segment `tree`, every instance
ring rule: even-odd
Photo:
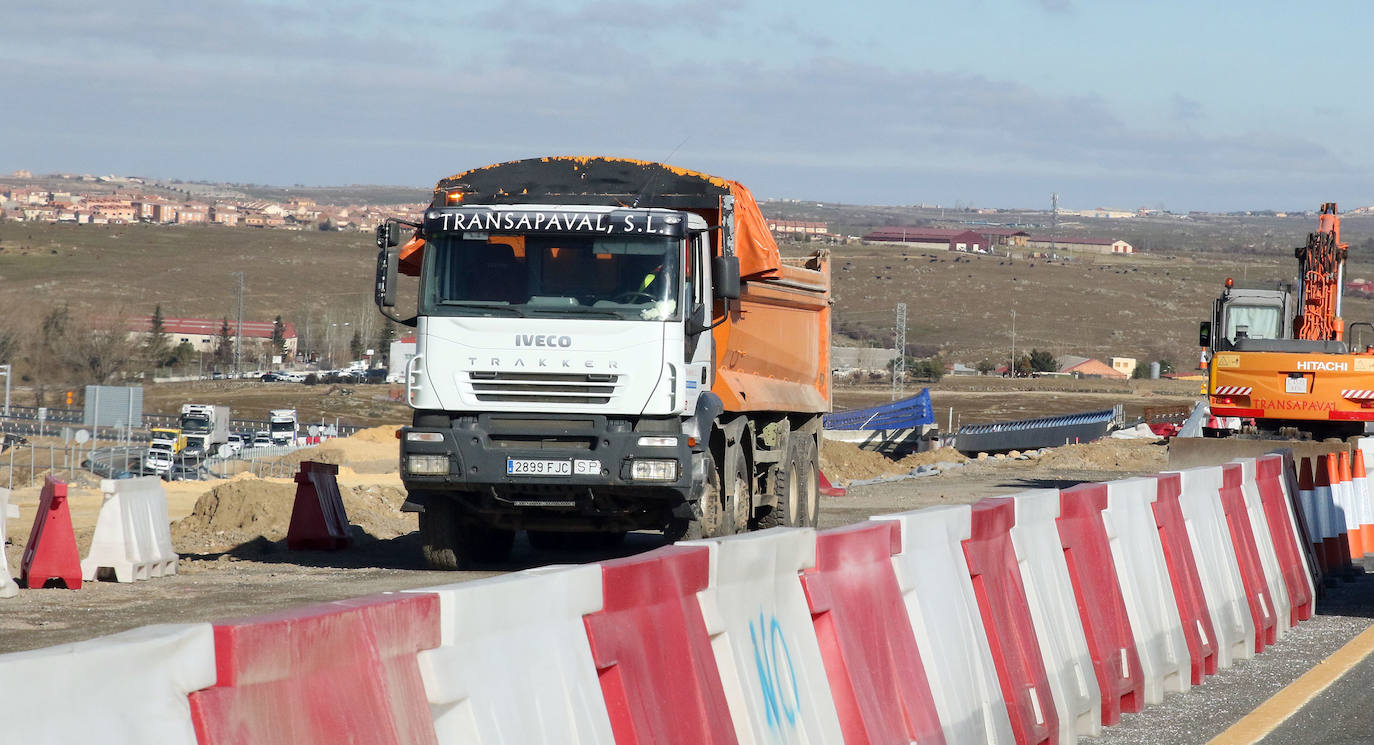
[[[169,339],[165,329],[164,318],[159,304],[155,308],[150,322],[148,336],[145,342],[144,350],[148,364],[154,368],[163,367],[168,361]]]
[[[361,332],[355,329],[350,342],[350,350],[353,360],[357,360],[362,358],[365,350],[363,343]]]
[[[983,359],[982,361],[978,362],[975,369],[979,372],[980,375],[986,375],[992,372],[996,369],[996,365],[991,361],[987,359]]]
[[[392,320],[388,319],[379,326],[376,340],[376,352],[374,356],[374,366],[385,367],[389,365],[389,354],[391,345],[397,336],[395,324]]]
[[[172,349],[168,357],[168,366],[178,366],[188,364],[191,360],[196,358],[197,352],[194,346],[188,341],[182,341],[176,347]]]
[[[213,357],[216,364],[227,364],[232,362],[233,352],[233,343],[229,325],[227,318],[223,318],[221,328],[218,335]]]
[[[284,357],[286,352],[285,333],[285,327],[281,316],[277,315],[274,322],[271,340],[273,354]]]
[[[1058,364],[1056,360],[1050,352],[1033,349],[1030,354],[1028,360],[1032,372],[1054,372],[1058,370]]]

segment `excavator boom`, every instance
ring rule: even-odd
[[[1306,246],[1295,249],[1295,255],[1298,260],[1301,281],[1299,311],[1294,324],[1295,337],[1303,340],[1339,341],[1343,339],[1345,330],[1341,312],[1343,273],[1349,246],[1340,241],[1340,223],[1336,203],[1323,203],[1321,209],[1318,232],[1309,234]]]

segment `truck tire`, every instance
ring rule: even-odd
[[[725,506],[720,486],[721,482],[720,472],[709,450],[705,453],[707,482],[703,489],[699,506],[702,518],[689,520],[675,519],[664,528],[665,537],[671,542],[682,540],[696,540],[730,534],[723,533]]]
[[[468,570],[484,563],[502,561],[508,557],[514,542],[514,531],[498,529],[465,519],[461,516],[457,503],[450,499],[440,497],[428,500],[424,512],[419,513],[419,524],[423,555],[428,568],[445,571]]]
[[[819,474],[814,436],[802,433],[793,433],[790,439],[787,457],[779,464],[774,481],[777,505],[758,519],[759,528],[767,528],[780,526],[803,527],[814,527],[817,523],[819,507]]]

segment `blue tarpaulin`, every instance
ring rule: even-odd
[[[933,410],[928,389],[923,389],[920,393],[914,396],[879,406],[858,410],[845,411],[824,415],[824,428],[830,430],[899,430],[934,424]]]

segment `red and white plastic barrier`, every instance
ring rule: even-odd
[[[893,745],[944,743],[944,738],[919,649],[906,616],[904,602],[890,558],[902,550],[897,523],[872,521],[818,533],[815,566],[802,572],[801,576],[846,744]]]
[[[1223,482],[1223,469],[1219,466],[1206,466],[1177,471],[1180,484],[1179,504],[1188,527],[1189,541],[1199,574],[1216,638],[1218,669],[1228,669],[1235,660],[1249,659],[1255,654],[1256,630],[1240,575],[1220,499]]]
[[[1009,532],[1019,568],[1059,723],[1058,742],[1062,745],[1074,745],[1080,736],[1101,735],[1101,697],[1083,629],[1057,526],[1060,511],[1059,490],[1043,489],[1014,494],[1015,522]]]
[[[334,745],[342,741],[383,745],[438,745],[416,657],[420,651],[440,646],[439,598],[432,594],[392,593],[324,604],[214,624],[216,685],[190,694],[191,713],[200,745],[259,745],[263,743],[292,743],[296,745]]]
[[[15,597],[18,593],[18,586],[11,574],[4,547],[7,542],[6,524],[11,512],[9,501],[12,492],[6,488],[0,488],[0,598],[6,598]],[[18,517],[16,508],[14,517]]]
[[[734,745],[738,740],[710,638],[697,595],[708,586],[710,557],[707,547],[678,545],[602,563],[603,610],[585,617],[586,630],[617,745]]]
[[[83,581],[94,581],[102,568],[111,570],[117,582],[130,582],[176,574],[179,558],[172,547],[165,489],[159,476],[147,476],[138,478],[101,481],[103,496],[91,545],[87,556],[81,563]]]
[[[1112,557],[1122,586],[1122,592],[1141,664],[1146,704],[1162,703],[1165,692],[1187,691],[1191,684],[1191,660],[1152,508],[1158,492],[1158,484],[1153,477],[1108,482],[1105,486],[1107,507],[1101,512],[1111,546]]]
[[[1312,614],[1311,566],[1301,536],[1291,457],[1266,456],[1224,466],[984,500],[976,505],[928,508],[821,533],[793,528],[670,546],[644,554],[580,567],[548,567],[484,580],[336,602],[211,625],[150,628],[49,650],[0,655],[0,699],[7,703],[4,733],[24,742],[329,743],[571,742],[633,744],[845,743],[849,745],[933,745],[969,742],[1071,744],[1118,717],[1254,652],[1270,635]],[[74,699],[83,717],[53,718],[48,702]]]
[[[742,741],[813,743],[842,741],[841,728],[799,573],[815,565],[815,530],[774,528],[760,532],[685,544],[706,546],[710,552],[710,582],[698,596],[737,733]]]
[[[197,745],[188,698],[193,691],[215,684],[216,649],[210,624],[183,625],[153,625],[85,641],[0,656],[0,699],[5,705],[0,720],[1,739],[8,743],[100,743],[104,745]]]
[[[573,567],[553,567],[419,590],[439,597],[441,645],[417,656],[439,743],[496,742],[512,745],[557,742],[611,742],[612,732],[582,617],[602,610],[602,572],[596,565]]]
[[[1015,741],[988,640],[961,546],[971,535],[971,506],[960,505],[935,507],[900,514],[872,518],[899,522],[903,551],[892,559],[911,625],[921,654],[947,743],[983,742],[1001,745]]]

